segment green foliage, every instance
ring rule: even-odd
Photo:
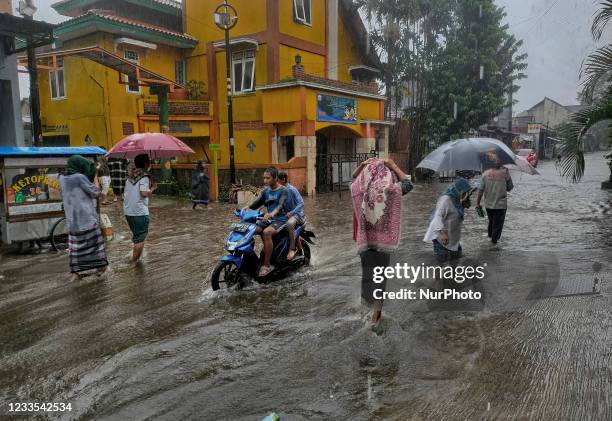
[[[189,195],[191,191],[190,187],[182,183],[173,176],[167,183],[159,183],[157,188],[156,193],[161,195],[172,196],[185,200],[189,199]]]
[[[201,100],[206,94],[205,86],[206,87],[204,82],[196,80],[191,80],[187,83],[187,87],[189,90],[189,100]]]
[[[586,133],[589,129],[599,122],[606,120],[612,120],[612,85],[595,103],[583,110],[575,113],[571,115],[570,119],[561,126],[560,130],[562,141],[560,144],[559,155],[557,159],[557,167],[562,175],[568,178],[573,182],[578,182],[584,174],[585,167],[584,154]],[[612,133],[612,124],[610,124],[610,130]]]
[[[451,139],[461,137],[487,123],[507,105],[508,94],[518,91],[517,81],[526,77],[522,72],[526,67],[526,54],[519,53],[522,43],[509,33],[507,26],[502,21],[506,13],[491,0],[355,0],[369,22],[371,39],[383,59],[383,81],[387,97],[386,119],[404,117],[409,121],[411,135],[410,144],[411,168],[415,165],[429,149]],[[410,86],[412,103],[405,109],[399,108],[405,86]],[[480,66],[483,66],[483,79],[480,78]],[[457,117],[453,114],[457,102]]]
[[[219,200],[220,202],[229,203],[230,201],[230,197],[231,185],[227,184],[225,185],[220,186],[219,191]]]

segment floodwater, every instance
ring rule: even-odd
[[[488,299],[479,309],[449,308],[426,302],[387,301],[379,334],[367,327],[359,299],[360,266],[352,238],[349,194],[323,194],[305,204],[311,228],[318,236],[311,266],[281,282],[230,293],[211,292],[207,275],[221,255],[228,225],[234,220],[230,205],[212,204],[209,210],[191,210],[189,203],[153,198],[151,231],[143,264],[134,267],[125,262],[130,252],[129,236],[118,206],[106,208],[117,234],[109,245],[110,273],[106,279],[89,278],[69,283],[67,255],[48,253],[27,256],[1,255],[0,278],[0,419],[7,414],[9,402],[71,402],[72,412],[39,414],[40,419],[117,420],[150,419],[173,420],[258,420],[275,410],[283,420],[482,419],[612,419],[612,285],[610,281],[612,246],[611,192],[599,189],[608,172],[601,152],[588,155],[585,181],[574,186],[560,179],[551,161],[540,163],[540,176],[517,174],[500,247],[492,249],[486,238],[485,221],[476,219],[471,209],[466,216],[463,241],[466,258],[489,264],[482,286]],[[404,198],[402,246],[393,260],[418,265],[430,256],[430,246],[421,240],[441,185],[419,184]],[[590,283],[595,276],[601,279],[600,294],[524,300],[538,281]]]

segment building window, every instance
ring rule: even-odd
[[[179,61],[175,61],[175,82],[178,84],[185,85],[186,83],[186,64],[185,60],[177,60]]]
[[[293,0],[294,6],[294,17],[295,21],[304,24],[311,25],[311,0]]]
[[[63,60],[58,58],[57,62],[57,66],[61,69],[54,71],[49,71],[49,79],[51,95],[51,99],[63,99],[66,97],[65,88],[65,82],[63,64]]]
[[[254,87],[255,65],[255,50],[248,50],[233,53],[232,59],[233,83],[233,90],[235,94],[243,93],[253,91]]]
[[[130,122],[122,122],[122,129],[123,135],[129,135],[134,134],[134,124]]]
[[[140,93],[141,91],[138,80],[134,77],[127,75],[125,75],[124,79],[127,83],[126,87],[126,91],[130,93]],[[139,56],[138,52],[131,50],[124,50],[124,58],[129,61],[135,64],[139,65]]]

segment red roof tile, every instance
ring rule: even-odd
[[[128,25],[136,27],[177,37],[188,40],[197,41],[197,39],[188,34],[175,31],[170,29],[155,25],[150,23],[116,15],[110,11],[95,9],[91,9],[87,13],[61,23],[63,24],[84,18],[88,16],[95,16],[103,19]]]

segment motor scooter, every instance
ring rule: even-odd
[[[286,226],[282,227],[273,238],[273,249],[271,263],[275,268],[263,278],[258,276],[259,267],[263,264],[264,255],[263,250],[258,256],[255,250],[255,239],[257,227],[256,222],[264,218],[261,211],[238,209],[233,214],[240,218],[241,222],[231,224],[229,234],[226,240],[225,248],[229,253],[222,257],[212,271],[210,280],[213,291],[223,288],[232,288],[239,289],[243,287],[252,279],[260,283],[267,283],[310,263],[311,254],[310,245],[314,245],[315,234],[302,225],[295,227],[296,249],[295,257],[291,260],[286,259],[289,248],[289,240]]]

